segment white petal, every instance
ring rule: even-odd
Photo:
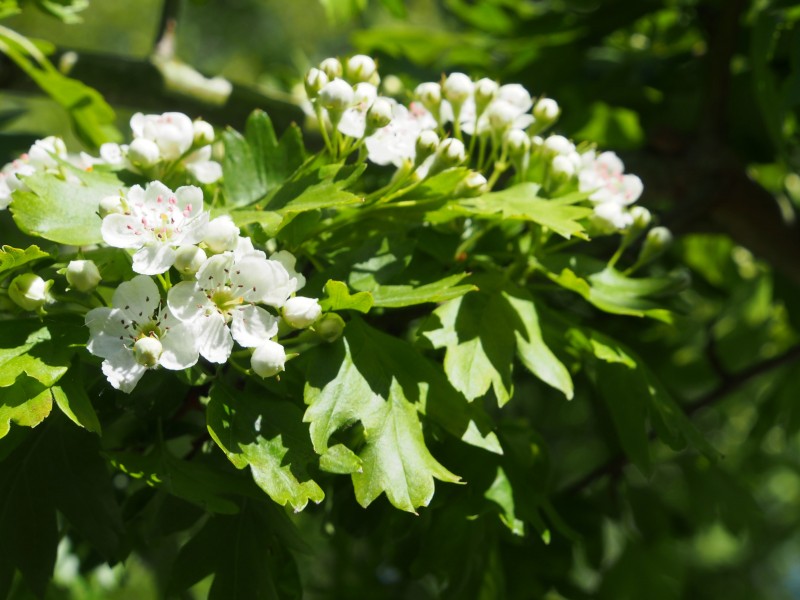
[[[348,108],[343,114],[337,128],[342,134],[359,139],[364,135],[366,128],[366,112],[362,111],[357,108]]]
[[[154,243],[142,247],[134,254],[132,267],[134,272],[146,275],[154,275],[164,273],[171,267],[175,260],[176,252],[171,246],[164,244],[158,244]]]
[[[231,330],[234,340],[244,347],[257,347],[277,334],[278,327],[277,319],[262,308],[250,304],[233,312]]]
[[[200,317],[194,321],[194,332],[196,336],[197,348],[200,354],[209,361],[216,363],[224,363],[230,355],[233,345],[233,340],[223,317],[215,312]]]
[[[158,307],[160,302],[160,296],[158,288],[150,277],[140,274],[129,281],[121,283],[114,293],[112,300],[114,307],[120,310],[127,319],[139,322],[151,318]]]
[[[188,163],[186,165],[187,170],[202,184],[211,184],[221,179],[223,173],[221,165],[214,161],[208,160],[210,161],[200,161]]]
[[[104,242],[110,246],[118,248],[138,248],[142,246],[148,238],[143,230],[140,219],[130,215],[126,215],[117,213],[113,213],[106,216],[103,220],[101,226],[101,232]]]
[[[203,265],[196,275],[197,281],[200,288],[206,290],[211,290],[224,285],[230,279],[229,275],[233,262],[233,256],[230,252],[210,257]]]
[[[132,352],[127,348],[122,348],[119,352],[105,360],[102,364],[102,370],[109,382],[113,387],[129,394],[134,388],[145,372],[146,368],[137,362]]]
[[[153,207],[157,207],[163,202],[174,196],[173,192],[165,185],[159,181],[153,181],[147,185],[145,192],[145,203]],[[158,201],[160,197],[161,202]]]
[[[176,325],[171,326],[169,330],[160,340],[162,344],[162,353],[159,359],[159,364],[167,369],[174,370],[181,370],[189,367],[195,364],[198,359],[198,351],[195,340],[195,333],[190,325],[183,323],[179,323]]]
[[[196,216],[203,211],[203,194],[201,189],[195,186],[181,186],[174,192],[177,199],[177,204],[181,211],[186,211],[189,218]]]
[[[628,205],[636,202],[643,192],[643,184],[640,178],[635,175],[624,175],[622,179],[622,199],[624,204]]]
[[[290,278],[296,279],[296,288],[292,291],[297,291],[304,287],[306,282],[305,277],[295,270],[296,258],[291,252],[282,249],[281,251],[274,253],[270,256],[270,260],[274,260],[279,262],[282,264],[289,274]]]
[[[169,309],[176,318],[182,321],[191,321],[199,317],[205,312],[206,308],[213,309],[213,306],[199,288],[196,282],[186,281],[177,284],[169,290],[167,301]]]

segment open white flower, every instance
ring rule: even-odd
[[[231,251],[208,258],[196,275],[195,281],[182,282],[174,286],[168,293],[168,304],[173,313],[181,320],[191,324],[194,329],[200,354],[209,361],[219,363],[225,362],[230,355],[234,340],[244,347],[256,347],[276,334],[278,325],[277,318],[255,304],[273,304],[277,298],[282,306],[291,292],[284,296],[284,289],[291,289],[291,277],[281,263],[253,254],[237,256]]]
[[[399,167],[405,160],[414,160],[416,153],[416,142],[421,132],[434,129],[438,125],[430,112],[423,107],[420,103],[412,102],[408,109],[400,104],[392,102],[392,120],[388,125],[377,130],[365,140],[369,160],[375,164],[384,165],[393,164]]]
[[[377,88],[373,85],[369,83],[358,83],[354,89],[354,93],[353,100],[349,108],[344,111],[337,127],[340,132],[350,137],[361,138],[365,134],[367,126],[367,112],[377,97]]]
[[[101,226],[101,231],[104,241],[112,247],[138,249],[133,258],[133,270],[138,273],[150,275],[166,272],[174,262],[178,246],[196,244],[202,240],[208,223],[208,213],[204,212],[202,190],[193,186],[184,186],[177,189],[174,193],[161,182],[151,182],[145,190],[136,184],[128,191],[124,204],[126,209],[123,214],[113,213],[105,216]]]
[[[192,121],[187,115],[177,112],[168,112],[160,115],[153,114],[147,115],[138,112],[131,118],[130,123],[134,138],[144,138],[153,142],[158,146],[161,156],[167,160],[177,160],[192,147],[194,140],[194,129]]]
[[[579,189],[586,192],[592,191],[589,200],[596,204],[603,204],[609,202],[615,202],[623,206],[629,205],[637,201],[643,190],[643,184],[637,175],[624,174],[624,164],[614,152],[604,152],[597,156],[595,156],[593,151],[586,153],[582,156],[584,165],[579,174]]]
[[[127,393],[132,391],[147,369],[159,366],[173,370],[182,370],[195,364],[199,358],[191,327],[180,322],[167,308],[162,307],[158,288],[151,278],[140,275],[119,285],[112,298],[112,307],[94,308],[86,314],[85,323],[91,332],[87,347],[90,353],[105,359],[101,368],[113,387]]]

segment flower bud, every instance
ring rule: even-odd
[[[518,110],[513,107],[510,103],[502,100],[495,100],[486,108],[486,115],[492,130],[497,133],[501,133],[505,131],[511,126],[518,115]]]
[[[511,159],[515,160],[528,154],[529,153],[531,144],[529,136],[523,131],[519,129],[511,129],[503,136],[507,151]]]
[[[98,211],[101,219],[110,214],[124,214],[126,211],[123,198],[119,196],[107,196],[100,200]]]
[[[474,85],[470,77],[463,73],[456,72],[449,75],[444,81],[442,85],[442,93],[443,97],[456,107],[460,107],[473,92]]]
[[[253,371],[260,376],[264,378],[273,376],[284,370],[286,358],[285,350],[281,344],[268,340],[256,348],[251,358],[251,366]]]
[[[67,281],[71,287],[82,292],[87,292],[93,290],[101,280],[101,276],[95,263],[90,260],[73,260],[67,265],[66,276]]]
[[[459,183],[454,192],[455,196],[460,198],[469,197],[476,197],[488,191],[488,183],[486,178],[481,173],[475,172],[471,172],[463,181]]]
[[[330,111],[341,112],[351,106],[354,101],[354,91],[351,85],[342,79],[334,79],[324,86],[319,92],[318,99],[322,106]]]
[[[134,356],[138,364],[150,368],[156,366],[163,350],[161,342],[156,337],[144,336],[139,339],[134,343],[133,350]]]
[[[304,82],[305,89],[308,97],[311,99],[315,98],[323,87],[330,81],[325,72],[316,68],[311,68],[306,75]]]
[[[49,290],[54,281],[45,281],[40,277],[33,273],[24,273],[16,277],[12,280],[8,290],[8,294],[12,301],[25,310],[32,311],[39,309],[47,302]]]
[[[533,108],[533,115],[537,122],[541,123],[543,125],[549,125],[556,121],[561,112],[559,106],[555,100],[548,98],[542,98],[536,102]]]
[[[404,91],[404,85],[402,80],[395,75],[387,75],[382,81],[382,89],[384,94],[393,97],[399,97]]]
[[[633,226],[637,231],[641,231],[645,229],[650,225],[652,218],[650,211],[646,208],[642,206],[634,206],[628,211],[633,219]]]
[[[658,226],[651,229],[646,236],[637,262],[642,263],[646,263],[657,257],[664,252],[671,243],[673,239],[671,232],[667,228],[662,226]]]
[[[474,94],[477,115],[481,115],[483,111],[496,96],[499,88],[499,85],[493,80],[487,78],[483,78],[475,83]]]
[[[320,63],[319,68],[327,77],[330,81],[341,77],[343,73],[343,69],[339,60],[335,58],[327,58]]]
[[[449,164],[447,166],[454,166],[460,164],[466,160],[466,151],[463,142],[455,138],[448,138],[443,141],[437,150],[437,153],[442,160]]]
[[[204,146],[212,143],[215,139],[215,134],[213,126],[209,123],[203,120],[197,120],[193,121],[194,143],[197,146]]]
[[[128,149],[128,159],[136,166],[146,168],[156,164],[160,159],[160,151],[158,145],[150,139],[142,138],[137,138],[132,141]]]
[[[299,296],[295,296],[287,300],[282,309],[282,315],[284,320],[292,327],[296,329],[302,329],[308,327],[314,323],[321,315],[321,307],[316,299]]]
[[[344,320],[336,313],[326,313],[323,317],[314,324],[314,331],[326,342],[331,343],[340,338],[344,330],[345,326]]]
[[[575,166],[568,156],[562,155],[558,155],[553,158],[551,166],[551,173],[553,177],[561,181],[565,181],[574,176],[576,171]]]
[[[177,248],[174,266],[181,274],[191,276],[197,273],[206,260],[206,253],[199,247],[192,245],[187,245]]]
[[[415,146],[416,152],[415,164],[420,164],[437,150],[440,140],[437,134],[432,130],[425,130],[419,133]]]
[[[224,215],[211,220],[208,224],[203,241],[212,252],[217,253],[234,250],[237,246],[239,235],[239,229],[234,223],[230,216]]]
[[[367,113],[367,130],[372,131],[384,127],[390,123],[392,119],[392,104],[385,98],[377,98],[370,107]]]
[[[565,155],[575,150],[575,146],[566,137],[559,135],[551,135],[545,139],[543,145],[545,149],[553,154],[561,154]]]
[[[424,107],[434,114],[434,118],[438,116],[442,98],[442,92],[440,84],[433,82],[425,82],[420,84],[416,87],[414,95],[417,100],[422,103]]]
[[[370,81],[377,72],[376,62],[371,57],[364,55],[354,55],[348,59],[346,67],[346,75],[347,79],[354,83]]]

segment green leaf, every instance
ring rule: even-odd
[[[437,308],[422,334],[437,348],[446,348],[444,366],[450,382],[470,400],[481,397],[492,388],[500,406],[504,405],[512,395],[512,364],[515,353],[529,370],[547,384],[563,392],[568,399],[574,395],[570,373],[544,342],[539,325],[539,318],[532,297],[523,290],[507,286],[505,290],[495,288],[497,282],[476,280],[481,291],[456,299]]]
[[[101,222],[98,212],[99,201],[106,196],[119,194],[124,185],[114,174],[98,171],[87,172],[70,168],[71,172],[79,181],[68,181],[51,173],[37,172],[24,180],[31,192],[16,192],[10,208],[16,223],[21,230],[30,235],[44,238],[57,243],[79,246],[103,242],[100,230]]]
[[[394,506],[410,512],[429,503],[434,492],[434,478],[453,483],[459,479],[436,461],[426,447],[418,412],[462,441],[497,452],[502,452],[487,417],[456,393],[436,367],[421,356],[407,343],[370,328],[358,318],[348,324],[343,340],[315,349],[309,368],[305,397],[308,407],[304,420],[310,423],[311,440],[318,454],[326,454],[331,437],[359,422],[363,429],[363,446],[351,448],[362,461],[362,471],[352,473],[357,501],[366,507],[383,492]]]
[[[379,286],[372,291],[374,306],[398,308],[433,302],[440,303],[464,295],[479,288],[471,284],[456,285],[470,274],[467,273],[453,275],[432,283],[415,287],[407,285],[395,285]]]
[[[289,504],[296,512],[304,509],[309,500],[318,503],[324,499],[324,492],[309,475],[306,468],[317,461],[308,437],[308,428],[303,423],[301,410],[289,402],[256,396],[253,392],[235,390],[222,382],[217,382],[212,388],[207,409],[208,431],[235,466],[240,469],[249,465],[255,482],[277,503],[283,505]]]
[[[53,397],[51,389],[46,387],[36,380],[21,374],[11,386],[2,388],[2,398],[0,402],[0,439],[9,433],[11,421],[20,426],[35,427],[47,418],[52,409]]]
[[[104,462],[100,457],[98,439],[68,423],[65,418],[54,418],[30,436],[5,460],[0,463],[0,543],[0,564],[11,564],[18,568],[29,587],[41,597],[53,570],[59,537],[56,522],[56,511],[60,512],[66,519],[106,560],[115,561],[121,559],[123,526],[114,490]]]
[[[286,181],[289,177],[304,161],[304,149],[301,134],[297,126],[292,125],[278,142],[270,117],[260,109],[251,114],[246,123],[244,136],[232,129],[225,131],[222,136],[225,149],[223,163],[224,184],[228,206],[242,206],[250,204],[265,197],[272,189]]]
[[[328,473],[349,474],[363,471],[361,458],[346,446],[342,444],[337,444],[328,448],[326,452],[320,458],[320,468]]]
[[[374,301],[372,294],[369,292],[359,292],[355,294],[350,294],[346,284],[340,281],[328,280],[324,287],[325,297],[319,302],[323,309],[335,311],[344,310],[353,310],[366,313],[372,308]]]
[[[607,313],[650,318],[670,323],[673,317],[671,312],[658,298],[673,295],[688,285],[688,276],[683,272],[674,272],[664,276],[648,278],[631,278],[592,258],[578,255],[568,256],[551,256],[541,262],[547,270],[546,275],[554,282],[566,289],[576,292],[597,308]]]
[[[12,272],[20,267],[37,260],[51,257],[48,253],[41,251],[38,246],[33,245],[24,250],[5,245],[0,250],[0,279],[4,278]]]
[[[439,319],[439,324],[429,323],[429,329],[422,334],[437,348],[446,348],[444,367],[451,384],[470,401],[483,396],[492,388],[499,406],[503,406],[511,397],[513,390],[511,374],[515,346],[514,327],[506,300],[500,295],[480,292],[467,295],[444,304],[434,311],[433,317]]]
[[[215,575],[208,594],[208,600],[272,600],[297,599],[301,597],[300,583],[293,557],[289,551],[294,543],[284,531],[291,526],[284,514],[267,505],[248,503],[237,515],[215,515],[208,519],[201,529],[182,547],[174,564],[170,570],[167,590],[170,597],[176,597],[209,575]]]
[[[520,289],[515,289],[509,292],[503,293],[505,298],[517,314],[524,329],[515,331],[517,355],[521,362],[528,370],[550,386],[561,391],[568,399],[572,399],[574,392],[573,382],[570,373],[564,365],[553,353],[544,341],[539,324],[539,318],[533,298],[526,292]]]
[[[524,522],[516,516],[514,501],[514,491],[502,467],[498,467],[495,479],[489,489],[484,493],[484,497],[498,505],[502,511],[500,517],[502,521],[515,536],[523,536],[525,532]]]
[[[196,505],[209,512],[224,514],[236,514],[240,508],[232,498],[233,494],[247,492],[238,478],[211,466],[198,461],[182,460],[174,456],[165,447],[157,447],[146,455],[126,452],[110,452],[104,453],[114,468],[125,473],[133,479],[145,481],[149,486],[162,489],[168,493]]]
[[[532,221],[568,239],[573,236],[588,240],[583,225],[577,221],[592,215],[592,208],[576,206],[554,200],[546,200],[538,197],[539,186],[533,183],[522,183],[501,191],[488,193],[477,198],[460,201],[460,206],[471,214],[506,219]]]
[[[73,363],[73,368],[59,381],[59,385],[52,388],[54,398],[58,406],[65,415],[76,424],[91,432],[101,434],[101,426],[79,374],[78,366]]]

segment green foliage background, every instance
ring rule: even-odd
[[[0,459],[30,444],[27,462],[0,461],[0,589],[13,578],[11,597],[94,598],[207,597],[228,598],[296,597],[300,578],[307,598],[794,598],[800,594],[800,410],[800,288],[798,108],[800,104],[800,6],[777,0],[497,0],[269,2],[258,0],[123,3],[97,0],[81,14],[83,24],[65,25],[33,9],[62,2],[30,2],[4,25],[53,45],[55,63],[66,49],[80,53],[70,76],[99,90],[114,109],[119,128],[133,111],[180,109],[241,130],[252,108],[266,109],[280,132],[303,115],[291,102],[292,87],[308,66],[331,54],[361,51],[379,56],[383,74],[396,73],[407,88],[453,69],[518,83],[557,99],[565,111],[558,132],[616,150],[645,183],[644,201],[676,235],[678,241],[653,276],[685,269],[693,284],[679,295],[675,322],[608,316],[566,292],[548,306],[525,305],[524,293],[480,282],[481,291],[447,306],[471,324],[489,362],[510,365],[511,358],[494,352],[491,323],[513,309],[544,312],[579,311],[594,319],[595,332],[565,326],[541,332],[567,366],[593,358],[575,378],[574,399],[557,372],[538,376],[553,386],[544,387],[522,368],[470,383],[465,395],[481,396],[491,387],[498,400],[513,387],[515,400],[504,409],[497,432],[506,454],[498,464],[490,454],[440,438],[436,449],[443,480],[453,464],[468,486],[438,485],[432,504],[417,516],[399,512],[382,499],[363,510],[347,480],[325,491],[331,501],[293,516],[274,506],[268,516],[248,506],[232,511],[226,492],[254,493],[248,475],[197,485],[191,464],[173,458],[191,453],[190,438],[177,429],[146,456],[115,452],[115,440],[148,435],[144,427],[177,407],[156,404],[96,407],[99,412],[127,411],[100,442],[57,417],[34,445],[14,427],[0,443]],[[56,133],[91,146],[114,123],[100,110],[82,114],[67,98],[46,99],[26,75],[3,63],[1,151],[8,160],[39,136]],[[223,74],[236,84],[228,106],[215,106],[167,91],[149,58],[165,15],[176,19],[175,57],[209,75]],[[448,341],[443,324],[456,317],[440,307],[423,327],[424,337],[456,370],[469,349]],[[54,584],[44,591],[48,574],[36,571],[64,522],[35,520],[54,507],[75,526],[61,547]],[[415,377],[425,367],[405,360],[403,324],[392,341],[378,340],[399,379]],[[606,281],[618,303],[609,312],[647,311],[640,298],[659,291],[623,291]],[[123,512],[110,508],[121,493],[106,484],[108,465],[131,476]],[[15,324],[2,322],[2,336],[28,343],[50,341],[49,331],[11,331]],[[356,320],[346,339],[348,350],[381,333]],[[78,449],[76,464],[60,464],[58,448],[67,443]],[[9,567],[13,562],[42,587],[29,591]],[[37,536],[21,540],[14,524],[35,521]],[[66,368],[71,356],[44,355],[48,368]],[[15,242],[6,212],[0,219],[3,244]],[[98,390],[98,381],[66,381],[59,385]],[[573,269],[588,277],[596,270],[589,258]],[[29,382],[51,394],[44,371]],[[226,453],[251,456],[258,447],[226,448]],[[325,398],[325,376],[307,383]],[[597,243],[598,259],[614,250]],[[355,368],[347,385],[361,385]]]

